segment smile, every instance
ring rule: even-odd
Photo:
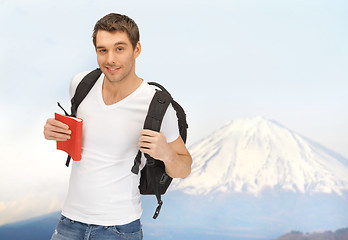
[[[114,68],[106,67],[107,71],[110,73],[115,73],[121,68]]]

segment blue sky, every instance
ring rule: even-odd
[[[57,100],[69,109],[68,87],[71,77],[78,72],[96,68],[97,64],[91,37],[93,26],[98,19],[110,12],[119,12],[130,16],[136,21],[140,29],[142,48],[142,53],[137,62],[137,74],[147,81],[161,82],[183,106],[187,113],[190,127],[188,145],[202,138],[229,120],[244,117],[262,116],[279,122],[285,126],[339,153],[348,158],[347,138],[348,134],[348,44],[348,3],[344,1],[320,1],[308,0],[278,1],[274,0],[190,1],[108,1],[88,1],[0,0],[0,27],[1,31],[0,70],[1,74],[0,105],[2,112],[0,120],[0,191],[5,194],[0,194],[0,224],[50,212],[61,208],[66,190],[69,172],[64,166],[65,153],[55,151],[55,142],[44,141],[42,132],[45,120],[59,110],[56,105]]]

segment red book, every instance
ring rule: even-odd
[[[61,115],[62,114],[55,113],[55,119],[68,125],[72,133],[71,134],[71,138],[66,141],[57,141],[57,149],[65,152],[75,161],[80,161],[81,159],[82,134],[83,122],[83,120],[79,118]]]

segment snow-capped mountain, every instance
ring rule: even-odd
[[[190,194],[207,194],[213,192],[248,192],[258,195],[263,189],[278,189],[284,191],[288,191],[304,193],[335,193],[340,195],[343,191],[348,190],[348,160],[336,153],[290,130],[276,122],[260,117],[237,119],[229,122],[207,137],[190,147],[190,152],[193,158],[192,174],[184,180],[172,182],[171,190],[180,190]]]

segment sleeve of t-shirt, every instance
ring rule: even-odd
[[[78,85],[81,81],[90,71],[84,71],[86,72],[82,72],[75,75],[72,79],[70,83],[69,93],[70,95],[70,99],[74,96],[76,89]]]
[[[178,120],[177,119],[176,113],[174,109],[171,104],[170,104],[163,118],[162,124],[161,127],[161,131],[165,136],[167,140],[168,143],[175,141],[179,136]]]

